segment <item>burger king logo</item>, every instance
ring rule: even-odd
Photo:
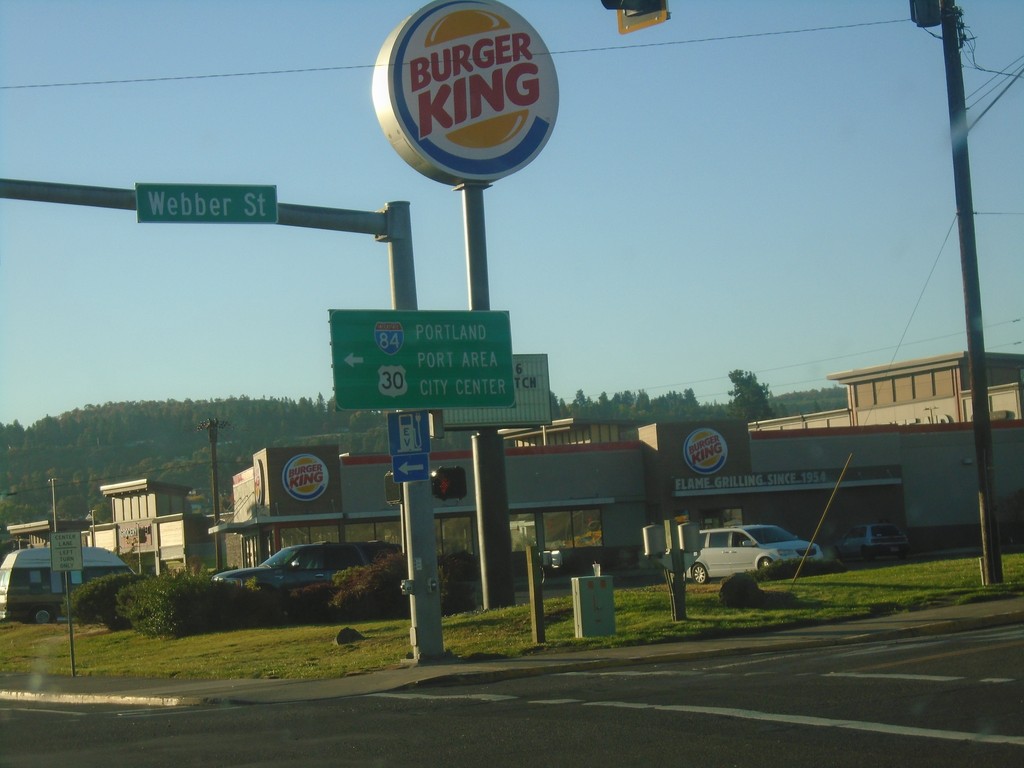
[[[686,438],[683,445],[684,460],[689,468],[698,474],[707,475],[713,474],[721,469],[727,460],[728,450],[725,438],[716,430],[709,428],[701,428],[691,432]]]
[[[414,13],[393,31],[380,50],[373,79],[373,99],[378,118],[387,137],[400,156],[421,173],[442,183],[489,182],[508,175],[529,164],[545,145],[553,129],[558,105],[557,79],[551,57],[539,34],[517,12],[492,0],[437,0]]]
[[[327,467],[320,458],[311,454],[306,453],[294,456],[285,464],[282,474],[282,483],[285,490],[290,496],[300,501],[311,501],[316,499],[324,493],[328,487],[329,475]]]

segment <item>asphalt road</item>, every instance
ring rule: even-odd
[[[481,685],[446,686],[305,703],[161,709],[105,706],[0,703],[0,767],[150,766],[387,766],[420,763],[455,768],[488,766],[620,766],[659,765],[800,767],[886,765],[915,766],[1024,765],[1024,626],[1015,625],[975,632],[776,654],[748,654],[705,660],[548,675]]]

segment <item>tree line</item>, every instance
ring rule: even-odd
[[[388,453],[386,419],[380,411],[336,411],[334,401],[319,395],[314,398],[230,398],[207,401],[144,401],[89,405],[54,417],[48,416],[25,428],[18,422],[0,425],[3,459],[0,474],[0,526],[49,518],[55,506],[58,519],[82,519],[93,513],[97,522],[109,521],[109,506],[98,489],[101,485],[146,478],[193,487],[193,506],[208,510],[211,484],[210,445],[204,421],[215,418],[218,422],[218,468],[222,496],[230,493],[230,476],[252,466],[252,455],[265,447],[316,444],[338,445],[339,453],[384,454]],[[728,403],[699,403],[692,389],[653,396],[644,391],[602,392],[594,399],[580,390],[570,402],[551,395],[553,419],[615,420],[645,423],[736,417],[749,421],[845,407],[845,390],[838,387],[775,396],[749,372],[737,370],[729,374],[733,386]],[[447,431],[443,450],[470,449],[470,432]]]

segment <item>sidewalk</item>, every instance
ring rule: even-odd
[[[775,652],[951,633],[1024,622],[1024,596],[960,605],[833,624],[731,637],[641,646],[545,654],[515,659],[410,663],[391,669],[329,679],[305,680],[258,679],[224,680],[188,680],[99,677],[60,677],[23,674],[0,674],[0,700],[29,702],[115,704],[133,706],[178,706],[212,704],[267,704],[349,697],[419,686],[464,683],[480,684],[501,679],[670,661],[680,661],[747,653]]]

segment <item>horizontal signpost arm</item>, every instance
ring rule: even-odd
[[[136,210],[136,189],[128,189],[9,179],[0,179],[0,198],[130,210]],[[388,228],[392,223],[387,213],[279,203],[277,223],[281,225],[366,234],[382,237],[395,236]]]
[[[127,189],[8,179],[0,179],[0,198],[14,199],[130,210],[136,210],[136,194],[134,189]]]
[[[278,224],[282,225],[359,233],[380,236],[388,235],[388,216],[381,212],[369,212],[292,204],[278,203]]]

